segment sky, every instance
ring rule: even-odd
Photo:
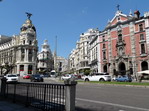
[[[120,7],[120,9],[123,13],[128,15],[130,11],[134,12],[135,10],[139,10],[141,14],[142,17],[144,13],[149,11],[149,0],[2,0],[2,2],[0,2],[0,35],[12,36],[13,35],[19,35],[21,26],[26,21],[27,17],[25,13],[26,12],[32,13],[33,15],[31,18],[32,22],[36,28],[37,32],[37,37],[39,49],[40,52],[41,50],[41,46],[46,38],[46,41],[47,39],[50,46],[51,51],[54,52],[55,50],[56,36],[57,38],[57,55],[65,58],[69,58],[68,57],[72,50],[76,47],[76,43],[79,39],[80,38],[80,34],[86,32],[88,29],[93,28],[97,28],[101,31],[104,30],[104,29],[107,24],[108,20],[112,20],[113,16],[114,17],[117,10],[117,6],[119,3]]]

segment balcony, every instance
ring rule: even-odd
[[[144,53],[139,55],[142,57],[146,57],[147,55],[147,53]]]

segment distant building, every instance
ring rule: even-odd
[[[36,37],[36,30],[29,17],[22,26],[20,30],[20,34],[19,35],[15,35],[11,37],[1,35],[0,38],[0,72],[1,76],[3,74],[11,73],[23,75],[24,74],[32,74],[36,73],[37,57],[37,53],[38,49]]]
[[[90,58],[90,56],[92,53],[90,54],[89,50],[93,50],[91,49],[93,48],[89,47],[89,43],[91,39],[92,39],[97,35],[98,31],[98,29],[90,29],[86,32],[81,34],[80,37],[79,41],[77,41],[76,46],[76,48],[72,50],[71,54],[69,56],[69,68],[70,72],[73,72],[79,74],[79,73],[83,73],[87,70],[90,70],[90,65],[92,65],[94,64],[91,64],[91,62],[93,59],[94,58]]]
[[[100,51],[98,50],[100,50],[99,35],[99,30],[98,29],[94,29],[93,28],[92,33],[89,38],[88,50],[89,62],[90,69],[90,73],[96,73],[101,72],[101,57],[100,59],[101,55],[100,57]]]
[[[50,49],[50,45],[49,45],[47,40],[45,40],[42,46],[41,50],[42,51],[38,53],[38,62],[37,69],[39,72],[40,73],[44,73],[49,72],[54,69],[54,65],[52,64],[54,64],[53,57],[52,53]]]
[[[63,57],[57,56],[57,71],[63,73],[67,72],[68,70],[68,60]]]

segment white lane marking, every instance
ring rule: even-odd
[[[124,105],[111,103],[99,101],[91,100],[79,98],[76,98],[76,100],[84,101],[89,102],[96,103],[109,105],[121,107],[126,108],[135,109],[141,111],[149,111],[149,109],[136,107]]]

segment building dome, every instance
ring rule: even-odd
[[[36,30],[33,24],[32,25],[32,21],[29,19],[28,18],[22,26],[20,30],[22,31],[20,32],[24,31],[28,31],[26,30],[31,29],[35,31],[36,33]]]

